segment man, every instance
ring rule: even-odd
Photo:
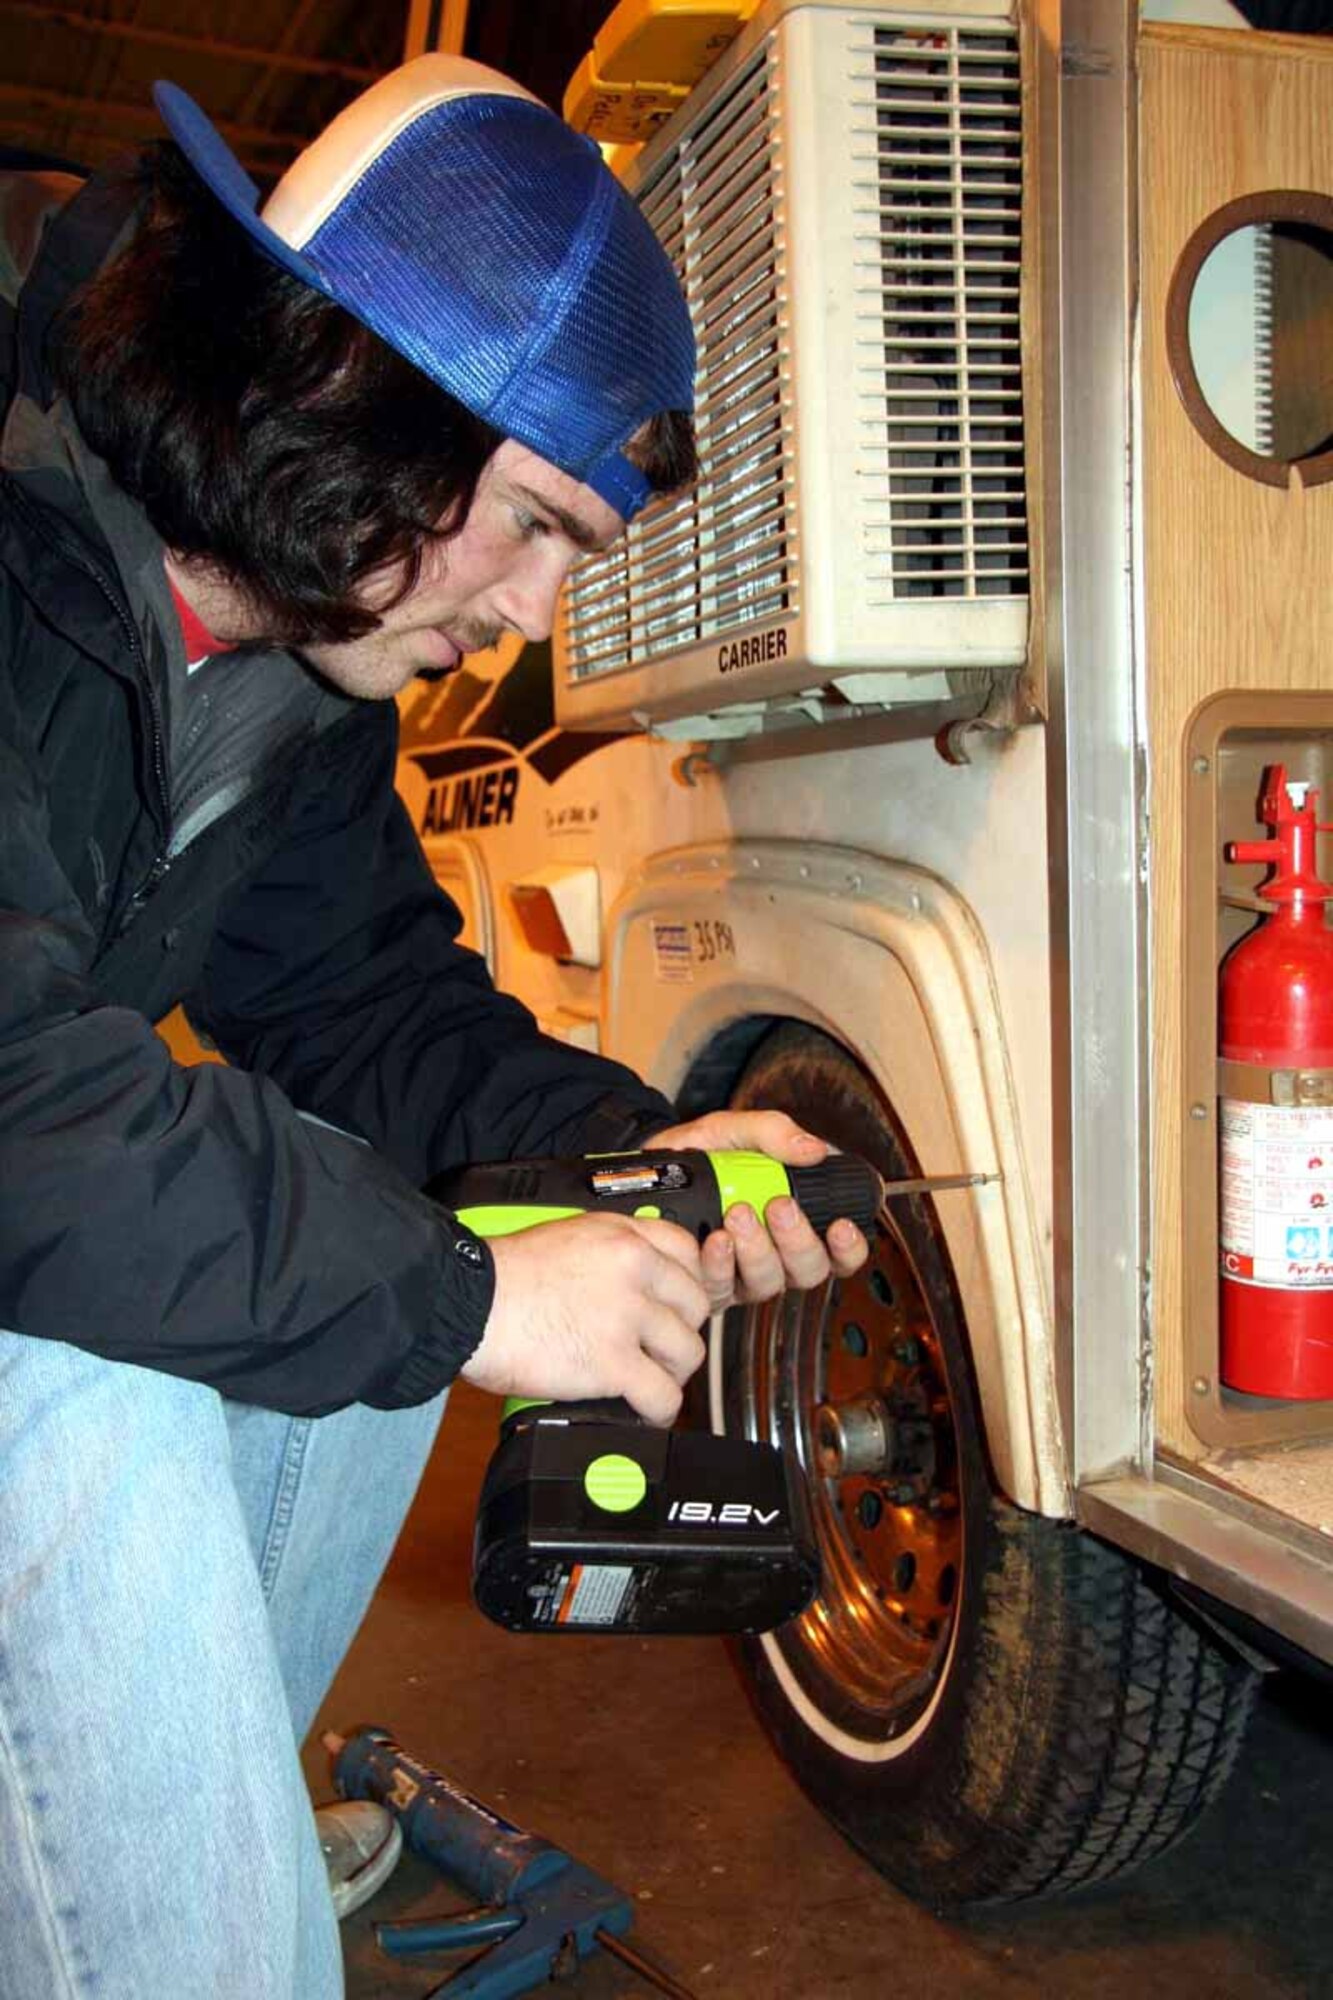
[[[393,789],[397,691],[507,633],[544,637],[562,580],[582,549],[607,546],[648,498],[690,477],[693,340],[670,262],[591,146],[504,77],[430,56],[377,83],[299,158],[266,206],[197,107],[166,85],[157,98],[175,142],[132,177],[7,179],[7,413],[0,484],[0,1106],[0,1636],[0,1830],[8,1887],[0,1995],[202,1993],[228,2000],[322,2000],[341,1991],[336,1921],[296,1751],[367,1604],[415,1487],[452,1377],[531,1396],[625,1395],[650,1422],[673,1419],[710,1309],[857,1268],[866,1245],[848,1222],[821,1243],[794,1206],[738,1213],[704,1247],[664,1222],[579,1217],[487,1245],[418,1191],[436,1172],[465,1161],[647,1144],[751,1145],[803,1164],[826,1150],[779,1113],[717,1114],[679,1126],[669,1102],[621,1068],[550,1042],[456,942],[457,914],[435,888]],[[182,1001],[228,1062],[178,1067],[150,1025]]]

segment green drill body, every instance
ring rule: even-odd
[[[798,1201],[819,1231],[844,1214],[868,1230],[879,1209],[882,1184],[873,1167],[852,1155],[835,1154],[815,1168],[789,1167],[763,1153],[743,1150],[652,1149],[577,1158],[522,1160],[472,1166],[439,1178],[427,1192],[454,1210],[463,1224],[482,1237],[498,1237],[541,1223],[594,1211],[666,1219],[686,1228],[700,1241],[721,1226],[726,1212],[739,1203],[749,1203],[762,1220],[771,1201],[788,1195]]]

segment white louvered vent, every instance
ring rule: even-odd
[[[1020,345],[1022,145],[1019,43],[1004,0],[945,0],[937,12],[850,0],[842,7],[776,0],[641,157],[631,186],[683,278],[699,345],[696,419],[702,472],[695,492],[646,511],[617,550],[580,562],[565,592],[556,650],[558,715],[570,726],[612,726],[724,715],[728,730],[761,719],[765,703],[821,689],[861,703],[922,703],[948,694],[952,668],[1017,667],[1025,657],[1027,565]]]
[[[1022,595],[1028,583],[1020,350],[1022,147],[1019,61],[1015,37],[955,28],[916,32],[870,26],[852,89],[858,163],[874,196],[864,212],[878,245],[863,267],[864,360],[858,384],[866,408],[860,471],[867,488],[865,574],[872,603],[919,597]]]
[[[793,604],[794,558],[788,521],[788,467],[781,401],[784,353],[774,194],[775,166],[767,51],[761,51],[666,159],[639,195],[644,212],[670,253],[690,297],[698,347],[696,422],[702,477],[691,495],[651,511],[618,549],[580,564],[566,596],[565,635],[570,674],[577,680],[648,661],[695,643],[704,632],[780,616]]]

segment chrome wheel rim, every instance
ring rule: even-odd
[[[899,1735],[924,1713],[937,1693],[954,1638],[963,1572],[963,1517],[956,1422],[939,1329],[906,1242],[887,1212],[873,1238],[871,1261],[857,1277],[746,1310],[741,1327],[742,1352],[732,1380],[740,1389],[739,1420],[745,1435],[774,1442],[799,1464],[809,1491],[823,1574],[821,1592],[806,1612],[776,1635],[783,1657],[819,1710],[842,1730],[875,1741]],[[851,1441],[840,1461],[829,1454],[830,1435]]]

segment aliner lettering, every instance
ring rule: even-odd
[[[718,670],[723,674],[739,669],[762,664],[787,657],[787,633],[785,628],[778,628],[721,645],[718,650]]]
[[[515,763],[433,782],[430,787],[419,830],[424,834],[445,833],[460,829],[512,823],[521,767]]]

